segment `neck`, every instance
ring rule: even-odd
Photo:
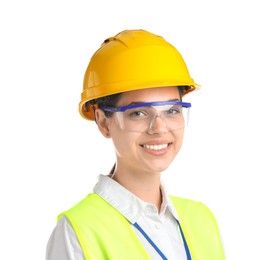
[[[142,200],[146,202],[154,205],[158,208],[158,212],[160,211],[162,200],[162,196],[160,186],[160,173],[150,173],[132,172],[126,171],[122,172],[116,167],[114,172],[113,175],[113,179],[116,181],[136,196]]]

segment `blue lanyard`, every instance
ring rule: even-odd
[[[164,254],[151,239],[141,227],[138,223],[134,223],[134,225],[141,233],[151,245],[161,257],[164,260],[168,260],[168,259]],[[177,221],[179,226],[180,231],[183,241],[185,249],[186,254],[187,256],[187,260],[192,260],[188,246],[184,235],[180,224],[179,221]]]
[[[177,222],[179,226],[180,231],[183,241],[185,249],[186,254],[187,256],[187,260],[192,260],[189,248],[187,243],[183,232],[180,224],[178,220]]]

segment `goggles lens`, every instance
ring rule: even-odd
[[[156,102],[142,103],[121,107],[99,107],[105,111],[115,113],[116,118],[119,125],[122,130],[130,131],[135,132],[146,132],[152,129],[156,129],[160,127],[170,131],[178,130],[183,128],[188,124],[189,110],[192,104],[183,102],[175,101],[167,101],[163,102]]]

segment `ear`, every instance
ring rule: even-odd
[[[110,136],[110,132],[109,125],[110,119],[106,117],[104,111],[98,108],[95,111],[95,116],[96,122],[98,126],[99,131],[101,132],[104,137],[109,138]]]

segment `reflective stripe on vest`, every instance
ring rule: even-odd
[[[89,194],[88,196],[72,208],[61,214],[58,219],[63,215],[67,217],[76,233],[86,260],[92,259],[101,260],[109,259],[124,260],[150,259],[150,257],[139,240],[131,226],[126,218],[98,195],[96,194]],[[189,200],[176,197],[171,197],[173,203],[177,211],[180,221],[181,227],[190,250],[191,254],[193,260],[223,260],[225,259],[218,228],[216,221],[213,215],[207,207],[200,203]]]

